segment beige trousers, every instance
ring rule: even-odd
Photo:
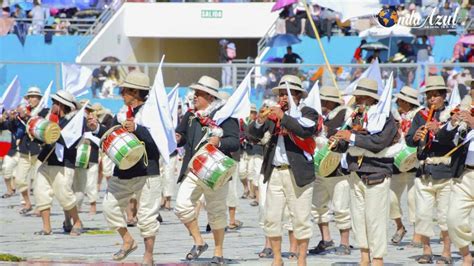
[[[260,174],[261,169],[263,161],[263,157],[260,155],[247,155],[245,152],[243,155],[245,159],[240,161],[239,164],[240,170],[239,168],[240,179],[242,180],[246,178],[251,181],[254,186],[258,186]]]
[[[113,162],[106,154],[102,153],[100,153],[100,157],[102,164],[102,174],[104,178],[107,177],[111,177],[113,174],[114,166],[115,166]]]
[[[130,199],[135,195],[138,202],[138,206],[137,217],[138,221],[137,226],[143,238],[151,237],[157,234],[160,225],[157,219],[159,212],[159,206],[161,194],[161,184],[162,180],[160,176],[155,175],[149,176],[136,177],[131,179],[120,179],[114,175],[108,182],[108,187],[103,204],[104,214],[109,226],[114,230],[127,227],[126,218],[126,210]]]
[[[415,233],[428,237],[434,236],[433,223],[433,211],[436,206],[438,224],[442,232],[448,230],[447,223],[447,216],[451,191],[451,187],[452,179],[433,179],[430,177],[425,179],[419,178],[415,178],[416,212]]]
[[[259,190],[259,211],[258,215],[259,219],[259,224],[262,229],[264,229],[265,215],[265,206],[268,183],[263,183],[264,177],[263,175],[260,175],[258,184]],[[285,207],[283,217],[283,227],[284,229],[289,231],[293,231],[293,227],[290,218],[288,206],[285,203]]]
[[[171,156],[168,164],[163,164],[163,196],[166,197],[172,197],[174,194],[176,181],[179,174],[180,168],[178,168],[179,157],[177,156]]]
[[[395,219],[402,218],[401,197],[406,188],[407,190],[408,215],[408,219],[411,224],[414,224],[416,220],[415,214],[416,210],[415,199],[415,186],[414,188],[415,173],[401,173],[392,177],[390,187],[390,213],[389,215],[390,219]]]
[[[310,239],[312,235],[311,208],[311,204],[313,192],[313,182],[303,187],[297,187],[293,174],[290,169],[284,170],[279,170],[275,168],[272,173],[267,189],[265,204],[265,217],[264,228],[265,232],[268,237],[278,237],[282,235],[282,222],[284,218],[284,210],[287,204],[288,207],[290,219],[296,239]]]
[[[472,221],[470,221],[474,210],[474,170],[466,170],[461,178],[452,179],[452,188],[448,212],[447,224],[450,238],[457,248],[462,248],[470,245],[473,240],[474,242],[474,235],[472,229]]]
[[[369,186],[363,183],[355,172],[351,172],[349,180],[351,197],[350,202],[352,218],[352,228],[356,239],[360,248],[369,249],[373,258],[383,258],[387,253],[387,228],[389,212],[389,200],[390,178],[386,178],[383,183]]]
[[[14,156],[10,156],[6,155],[3,159],[2,166],[1,164],[2,169],[1,169],[4,179],[9,180],[13,177],[15,177],[16,181],[18,179],[16,176],[18,172],[18,167],[17,167],[19,159],[19,153],[17,152]]]
[[[42,211],[51,208],[53,199],[53,196],[55,196],[62,208],[67,211],[71,210],[72,208],[76,206],[76,198],[72,188],[74,177],[74,169],[60,166],[51,166],[44,164],[39,167],[34,192],[37,210]]]
[[[76,168],[75,173],[73,185],[73,190],[76,196],[77,202],[77,206],[79,209],[82,205],[85,194],[87,196],[89,203],[93,203],[97,201],[98,193],[97,189],[98,175],[98,163],[90,163],[88,169]]]
[[[312,203],[312,214],[316,223],[330,223],[329,210],[329,202],[332,202],[334,214],[334,218],[336,225],[339,230],[351,229],[350,204],[350,191],[348,179],[348,176],[339,176],[327,178],[317,176],[314,183]]]
[[[238,208],[238,200],[239,198],[237,190],[237,185],[239,178],[238,179],[239,173],[239,168],[240,162],[237,162],[237,166],[234,171],[232,175],[232,179],[228,182],[229,186],[226,200],[227,206],[228,207]]]
[[[209,225],[214,229],[222,229],[226,227],[227,223],[227,207],[226,200],[229,187],[229,182],[228,182],[216,190],[214,190],[198,182],[198,178],[193,173],[189,172],[188,173],[178,190],[174,212],[181,222],[185,224],[197,218],[195,208],[202,195],[204,195]]]
[[[18,160],[18,165],[16,175],[16,185],[19,192],[23,192],[27,190],[28,190],[30,179],[31,172],[37,170],[37,164],[41,163],[37,160],[37,155],[33,156],[22,154],[20,154],[20,156]],[[34,172],[33,174],[35,176],[36,176]]]

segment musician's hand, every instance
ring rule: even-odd
[[[284,115],[284,113],[280,106],[272,106],[274,107],[270,107],[271,111],[271,113],[275,114],[275,115],[278,119],[282,119]]]
[[[98,127],[98,123],[99,125],[97,118],[94,117],[89,115],[87,118],[87,127],[92,130],[95,131]]]
[[[470,128],[474,128],[474,118],[469,111],[461,111],[459,114],[459,119],[467,123]]]
[[[135,124],[133,120],[133,118],[131,118],[127,119],[123,124],[123,127],[129,132],[131,133],[135,131]]]
[[[334,135],[330,137],[328,143],[329,146],[332,146],[331,149],[334,150],[336,146],[336,145],[332,143],[337,143],[338,140],[335,135]]]
[[[181,134],[177,133],[175,133],[175,137],[178,144],[180,142],[182,138]]]
[[[267,119],[268,115],[261,115],[267,111],[267,108],[266,107],[262,107],[259,112],[257,116],[257,122],[260,124],[264,124]]]
[[[433,122],[428,122],[426,123],[426,127],[427,129],[435,134],[439,131],[440,127],[439,123],[437,122],[435,122],[431,121]]]
[[[220,137],[215,136],[211,136],[208,141],[208,143],[214,145],[214,146],[219,147],[220,141]]]
[[[424,138],[426,134],[424,130],[425,130],[425,126],[421,126],[415,133],[415,135],[413,137],[413,141],[417,142],[423,139],[424,139]]]
[[[337,139],[341,139],[344,140],[348,142],[350,141],[350,137],[352,133],[351,132],[350,130],[340,130],[334,135]]]
[[[451,116],[451,120],[450,122],[453,127],[457,126],[459,121],[461,120],[459,113],[456,113]]]

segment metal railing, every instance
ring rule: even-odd
[[[73,34],[84,35],[88,34],[89,30],[95,22],[97,20],[93,18],[59,18],[60,21],[66,23],[67,27],[61,30],[51,29],[47,28],[43,28],[41,33],[45,33],[50,32],[66,34]],[[15,19],[15,23],[23,23],[27,25],[31,25],[33,23],[33,19],[22,18],[20,19]]]

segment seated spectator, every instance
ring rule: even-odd
[[[113,98],[114,96],[114,89],[119,85],[120,81],[120,77],[118,71],[116,67],[111,67],[107,75],[107,78],[103,84],[102,89],[102,96],[105,98]]]
[[[380,58],[380,50],[374,50],[372,55],[368,56],[366,60],[366,63],[370,64],[374,62],[376,60],[378,60],[379,63],[382,63],[382,60]]]
[[[49,16],[49,9],[43,8],[40,3],[39,0],[34,0],[34,5],[33,9],[29,12],[29,15],[32,19],[31,33],[34,34],[41,34],[45,25],[45,21]]]

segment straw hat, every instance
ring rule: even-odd
[[[426,78],[425,85],[425,89],[422,91],[425,92],[439,90],[447,90],[447,88],[444,80],[442,76],[429,76]]]
[[[68,91],[62,90],[60,90],[55,93],[55,94],[51,96],[52,99],[61,103],[73,109],[75,109],[77,108],[76,104],[76,100],[74,96],[70,93]]]
[[[394,95],[396,99],[400,99],[416,106],[420,106],[420,104],[418,100],[418,91],[410,87],[406,86],[404,86],[400,91],[400,92]]]
[[[320,99],[322,100],[334,102],[338,104],[344,104],[344,102],[340,97],[339,92],[337,89],[337,88],[330,86],[322,86],[322,87],[320,90]]]
[[[195,83],[189,86],[191,89],[203,91],[217,98],[221,98],[218,92],[220,86],[219,81],[211,77],[207,76],[202,76],[197,83]]]
[[[469,89],[472,85],[473,82],[474,84],[474,79],[471,78],[471,79],[464,80],[466,81],[464,82],[467,87],[468,85]]]
[[[391,61],[394,62],[398,62],[404,60],[406,58],[403,54],[399,53],[396,53],[392,59]]]
[[[257,109],[256,104],[251,104],[251,106],[250,111],[253,112],[257,112]]]
[[[358,83],[353,93],[354,96],[368,96],[373,98],[374,99],[379,100],[379,97],[377,93],[378,91],[378,85],[376,81],[372,79],[366,78],[362,78]]]
[[[226,92],[222,91],[220,92],[218,92],[218,98],[222,99],[222,100],[226,101],[230,98],[230,94]]]
[[[272,91],[275,95],[278,95],[280,89],[281,90],[286,90],[287,88],[286,83],[288,83],[288,86],[290,90],[301,91],[303,94],[303,98],[306,98],[308,94],[306,90],[302,87],[302,83],[300,78],[294,75],[286,75],[281,78],[281,79],[278,86],[273,88]]]
[[[85,105],[87,101],[86,109],[91,110],[89,111],[94,111],[93,108],[93,107],[90,102],[91,101],[89,101],[86,99],[82,99],[79,101],[81,109],[83,105],[84,107],[84,103]]]
[[[150,81],[148,76],[142,72],[138,70],[134,70],[130,72],[129,72],[125,79],[120,85],[120,87],[130,88],[131,89],[146,90],[150,90]]]
[[[30,87],[27,92],[25,96],[24,97],[26,98],[30,96],[37,96],[42,97],[43,95],[41,94],[41,90],[37,87]]]

